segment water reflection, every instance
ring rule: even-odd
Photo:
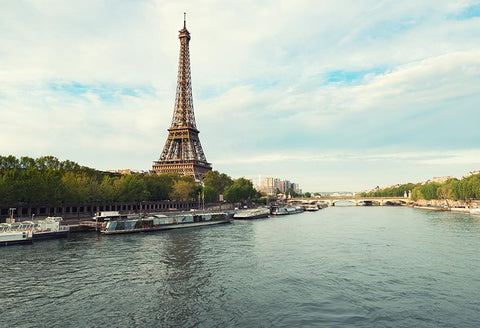
[[[152,286],[155,290],[155,308],[166,310],[156,313],[154,321],[167,322],[174,326],[196,326],[208,317],[213,310],[228,313],[229,309],[223,305],[227,304],[226,298],[232,297],[227,291],[232,285],[234,272],[231,271],[230,265],[236,260],[235,255],[240,247],[245,252],[245,246],[252,238],[252,224],[242,224],[239,230],[233,229],[230,225],[170,232],[161,234],[161,242],[153,253],[157,261],[147,261],[143,269],[147,268],[154,273]],[[238,248],[234,247],[236,243],[240,244]]]

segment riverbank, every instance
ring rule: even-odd
[[[431,203],[428,203],[424,205],[416,203],[412,207],[416,209],[426,210],[431,211],[449,211],[455,213],[468,214],[472,214],[472,209],[476,209],[480,208],[480,205],[478,201],[472,201],[467,204],[465,203],[452,206],[449,206],[448,203],[444,204],[440,206],[436,205],[432,205]]]
[[[428,200],[420,199],[416,201],[415,200],[414,204],[418,206],[437,207],[442,207],[446,205],[447,207],[452,208],[466,208],[476,206],[480,206],[480,200],[462,200],[440,199],[436,199]]]

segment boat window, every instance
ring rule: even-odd
[[[135,225],[136,221],[136,220],[134,221],[127,221],[123,222],[125,223],[125,229],[133,229]]]
[[[106,230],[110,231],[114,231],[116,228],[117,224],[118,223],[114,221],[112,222],[108,222],[106,228]]]
[[[121,230],[125,229],[125,225],[123,221],[118,221],[116,226],[116,230]]]

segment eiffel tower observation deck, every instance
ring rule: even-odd
[[[158,161],[154,161],[153,170],[157,174],[178,172],[181,175],[193,176],[196,180],[203,180],[207,172],[212,169],[211,164],[207,162],[198,136],[199,131],[196,127],[193,104],[190,63],[189,48],[190,34],[186,27],[186,20],[184,15],[184,24],[183,29],[179,31],[180,47],[178,74],[174,112],[171,126],[168,130],[169,133],[163,150]]]

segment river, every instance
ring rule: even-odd
[[[480,327],[480,217],[442,212],[433,212],[401,207],[333,207],[319,211],[252,221],[236,221],[232,224],[179,231],[107,236],[85,233],[72,234],[68,239],[40,241],[30,245],[19,245],[0,248],[0,326],[5,327],[346,327]]]

